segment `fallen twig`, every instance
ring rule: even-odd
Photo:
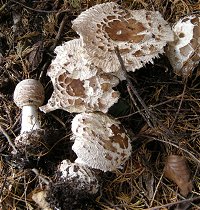
[[[40,177],[38,178],[40,179],[47,185],[49,185],[49,181],[41,175],[40,174],[38,170],[39,169],[33,168],[32,170],[36,175],[36,176]]]
[[[13,149],[13,154],[16,154],[18,151],[15,146],[10,137],[7,133],[2,127],[0,124],[0,130],[4,136],[5,136],[8,141],[8,142]]]
[[[200,196],[193,198],[191,198],[187,199],[175,202],[170,203],[163,205],[150,208],[144,209],[145,210],[158,210],[162,208],[169,207],[173,205],[180,204],[187,202],[191,202],[197,200],[199,200],[200,198]]]
[[[128,90],[131,98],[132,99],[134,104],[136,103],[133,96],[132,97],[131,90],[136,97],[142,106],[146,113],[147,117],[142,114],[141,109],[137,108],[139,107],[137,105],[136,107],[141,115],[142,115],[145,120],[151,128],[155,128],[158,124],[165,132],[162,132],[163,136],[167,139],[172,138],[174,134],[173,135],[173,131],[170,130],[163,125],[149,110],[147,106],[140,96],[135,88],[132,83],[128,76],[125,65],[124,64],[123,60],[120,54],[118,47],[116,47],[115,50],[117,56],[120,63],[122,69],[124,73],[128,84],[127,87]]]
[[[27,9],[35,12],[44,13],[61,13],[69,11],[69,9],[67,9],[62,11],[48,10],[44,10],[36,9],[29,7],[22,3],[18,1],[12,0],[9,1],[20,5]]]
[[[66,13],[65,16],[63,18],[61,23],[57,34],[55,40],[54,44],[51,46],[50,50],[53,52],[55,48],[56,47],[62,33],[66,22],[68,17],[68,16]],[[44,65],[39,76],[39,78],[40,82],[43,76],[46,72],[46,71],[49,66],[51,62],[51,61],[49,58],[46,63]]]
[[[123,60],[120,54],[118,47],[116,47],[115,50],[115,52],[117,56],[121,66],[121,68],[124,74],[127,81],[127,89],[131,98],[131,99],[138,110],[139,112],[151,128],[152,127],[153,127],[154,122],[153,125],[150,120],[150,116],[152,116],[152,115],[148,109],[148,108],[139,95],[137,91],[133,85],[131,81],[128,76],[125,65],[124,64]],[[138,107],[136,102],[132,94],[132,91],[140,103],[143,106],[145,113],[146,111],[147,117],[142,113],[140,108]]]
[[[182,95],[181,93],[181,98],[178,109],[176,113],[175,117],[170,127],[172,130],[174,125],[174,124],[176,121],[180,111],[183,101],[184,95],[186,90],[187,84],[187,79],[186,79],[183,90]]]

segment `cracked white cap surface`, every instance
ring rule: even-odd
[[[80,14],[73,22],[72,28],[80,35],[83,40],[85,50],[89,56],[88,59],[96,65],[106,72],[114,72],[119,70],[120,65],[117,57],[115,53],[115,48],[117,45],[124,61],[128,71],[134,71],[145,65],[146,63],[153,62],[153,58],[159,57],[159,54],[164,52],[163,48],[168,41],[173,41],[173,33],[168,23],[164,20],[159,12],[140,10],[127,10],[123,9],[117,4],[113,2],[99,4],[94,6]]]
[[[52,78],[53,81],[56,78],[58,74],[65,73],[69,73],[73,79],[78,79],[82,80],[87,79],[97,74],[98,68],[97,68],[90,62],[86,59],[87,55],[82,45],[82,40],[80,39],[76,39],[69,41],[65,42],[61,45],[56,47],[55,50],[56,55],[55,59],[53,59],[47,72],[47,75]]]
[[[87,167],[83,165],[76,163],[72,163],[68,160],[63,160],[60,165],[58,171],[61,172],[61,178],[65,181],[72,184],[73,186],[74,187],[80,190],[82,189],[82,190],[86,191],[91,194],[94,194],[98,192],[99,188],[98,180],[93,172]]]
[[[62,73],[57,75],[57,76],[54,80],[54,90],[51,97],[46,105],[40,107],[40,110],[46,113],[58,109],[62,109],[71,113],[73,112],[96,111],[101,111],[106,113],[111,106],[118,101],[119,97],[119,92],[112,89],[114,87],[118,84],[118,79],[114,76],[108,74],[102,73],[104,74],[97,75],[85,80],[76,79],[72,79],[70,74]]]
[[[123,164],[129,157],[131,153],[131,145],[130,140],[126,133],[126,131],[123,127],[120,122],[104,114],[100,113],[82,113],[77,115],[76,115],[72,121],[72,131],[73,135],[72,138],[74,141],[72,148],[78,157],[75,162],[84,164],[92,168],[99,169],[103,171],[111,171],[115,170]]]
[[[52,111],[56,109],[62,109],[69,112],[97,111],[107,112],[110,107],[119,100],[119,92],[112,89],[113,87],[117,86],[119,82],[119,78],[115,75],[107,74],[101,71],[93,65],[83,57],[83,50],[80,39],[76,39],[71,41],[67,42],[62,46],[56,48],[57,55],[55,59],[52,63],[47,73],[51,78],[53,84],[54,90],[52,95],[47,104],[41,107],[40,106],[40,110],[46,113]]]
[[[168,44],[166,51],[166,53],[173,68],[175,73],[180,76],[182,76],[186,78],[191,75],[193,70],[198,64],[200,60],[200,16],[198,15],[189,15],[191,16],[186,16],[182,18],[173,26],[173,30],[175,34],[175,41]]]

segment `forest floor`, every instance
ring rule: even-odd
[[[137,101],[136,107],[128,93],[125,82],[120,83],[117,87],[121,94],[120,100],[109,111],[110,115],[120,120],[131,135],[133,149],[131,157],[126,163],[123,168],[116,171],[102,174],[101,189],[89,206],[82,201],[74,209],[96,209],[117,210],[124,209],[129,210],[136,209],[200,209],[200,172],[199,168],[200,162],[200,66],[193,70],[193,75],[185,82],[174,73],[164,54],[152,64],[129,74],[132,83],[148,110]],[[46,187],[41,177],[51,181],[58,164],[64,159],[75,160],[75,155],[71,149],[72,144],[70,140],[71,130],[71,121],[75,115],[61,110],[57,110],[47,114],[40,113],[42,127],[52,132],[51,138],[56,139],[56,143],[47,154],[41,157],[29,157],[12,155],[13,148],[11,144],[20,131],[21,111],[13,101],[13,94],[16,84],[24,79],[31,78],[40,80],[45,88],[45,104],[50,97],[53,90],[50,78],[46,76],[47,69],[55,55],[54,50],[56,46],[78,37],[71,27],[71,21],[77,17],[81,12],[98,3],[103,3],[109,1],[97,0],[1,0],[0,5],[0,209],[7,210],[40,209],[32,199],[32,194]],[[135,9],[158,10],[171,26],[181,17],[188,14],[199,13],[200,9],[200,1],[190,0],[124,0],[116,2],[126,8]],[[184,182],[178,188],[176,183],[166,178],[164,174],[164,166],[169,155],[179,155],[185,157],[190,173],[190,178],[187,182],[192,182],[192,189],[185,198],[181,193],[188,183]],[[144,120],[148,118],[153,122],[151,126]],[[184,177],[186,172],[184,170],[180,172],[180,177]],[[37,169],[38,174],[32,170]]]

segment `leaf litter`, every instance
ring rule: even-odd
[[[175,75],[167,58],[164,55],[155,60],[154,66],[149,64],[133,73],[128,74],[131,82],[148,110],[141,104],[138,98],[133,101],[127,90],[125,82],[121,82],[116,88],[121,94],[121,100],[110,109],[109,114],[119,119],[129,132],[133,148],[132,155],[123,168],[113,172],[107,172],[102,175],[100,193],[91,200],[82,198],[76,209],[194,209],[200,209],[200,174],[199,170],[200,156],[200,105],[199,101],[200,93],[199,77],[200,65],[195,69],[192,76],[187,81],[183,81],[181,77]],[[12,98],[15,87],[19,81],[28,78],[39,79],[45,87],[46,101],[50,98],[53,88],[50,79],[46,76],[46,72],[54,56],[54,48],[66,41],[77,38],[77,34],[71,29],[71,23],[81,12],[98,3],[108,2],[103,0],[79,1],[73,0],[57,1],[28,1],[2,0],[0,4],[0,124],[2,128],[0,134],[0,208],[5,209],[40,209],[32,198],[32,194],[45,188],[44,179],[51,180],[58,164],[65,158],[75,161],[75,155],[71,149],[72,143],[70,139],[70,128],[73,115],[58,109],[47,115],[41,114],[42,127],[53,130],[51,137],[54,144],[47,154],[42,157],[28,157],[23,154],[14,155],[12,147],[8,140],[13,141],[20,131],[20,111],[15,105]],[[140,0],[115,1],[126,8],[137,9],[158,10],[171,25],[185,15],[199,12],[200,1],[186,0],[182,1]],[[39,173],[34,173],[34,168],[38,169]],[[180,177],[185,180],[180,185]],[[149,124],[144,120],[150,118]],[[60,191],[56,188],[54,193]]]

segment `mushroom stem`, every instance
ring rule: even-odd
[[[23,106],[22,111],[22,118],[21,129],[20,133],[22,134],[24,132],[31,132],[29,131],[40,129],[40,123],[39,123],[37,107],[36,106],[32,106],[28,105],[27,106]]]

